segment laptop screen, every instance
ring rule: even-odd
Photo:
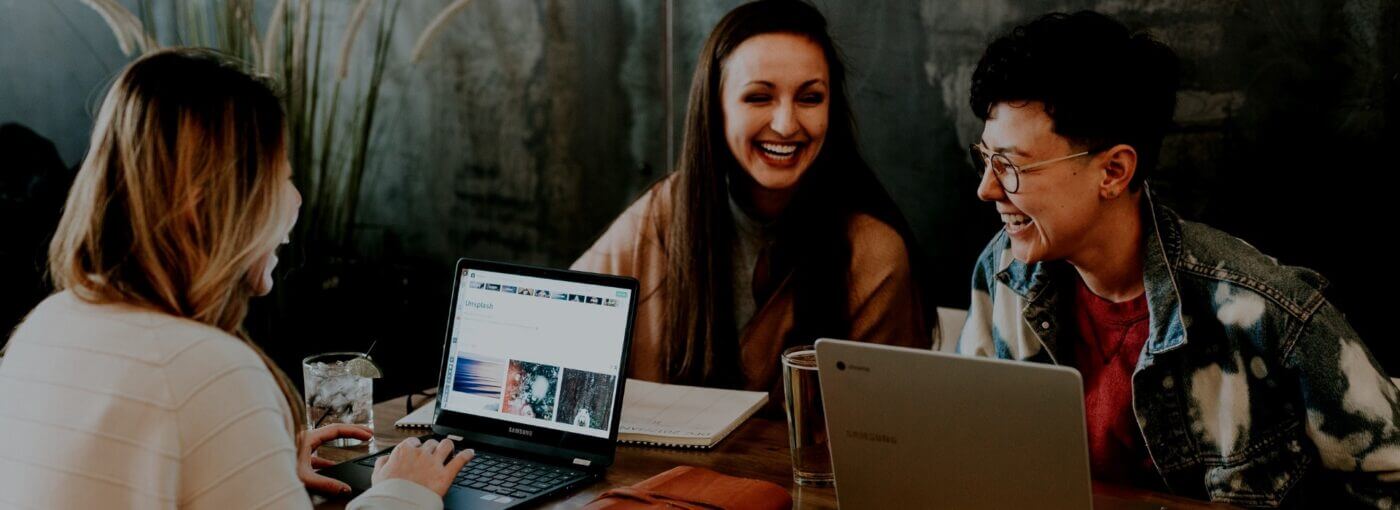
[[[628,327],[631,291],[622,288],[466,268],[461,268],[443,381],[441,406],[444,410],[607,439],[616,424],[612,421],[614,403]]]

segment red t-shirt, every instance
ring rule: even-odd
[[[1075,304],[1075,318],[1081,341],[1074,344],[1074,358],[1084,382],[1086,420],[1091,472],[1095,479],[1143,488],[1159,488],[1162,482],[1154,467],[1133,413],[1131,377],[1149,332],[1149,312],[1145,294],[1127,302],[1115,303],[1093,294],[1082,280],[1078,280]]]

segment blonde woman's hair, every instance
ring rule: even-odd
[[[238,337],[257,353],[275,378],[289,410],[288,429],[295,437],[305,405],[287,376],[248,336],[242,326],[253,292],[250,275],[286,234],[282,230],[295,213],[280,197],[287,177],[284,111],[271,85],[244,72],[238,63],[211,50],[175,49],[148,54],[125,67],[102,102],[86,157],[76,177],[49,252],[50,273],[58,290],[68,290],[87,302],[130,304],[205,323]]]

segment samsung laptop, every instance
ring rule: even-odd
[[[474,448],[476,453],[444,498],[445,509],[503,509],[525,505],[600,479],[614,459],[638,284],[629,278],[463,259],[456,264],[447,332],[443,349],[433,425],[431,438],[452,438],[459,449]],[[348,482],[357,493],[368,489],[375,459],[384,451],[321,470],[322,474]]]
[[[820,383],[825,410],[839,506],[844,510],[875,508],[935,508],[968,509],[997,508],[1090,509],[1092,492],[1080,375],[1077,371],[1064,367],[953,355],[930,351],[827,339],[816,342]]]

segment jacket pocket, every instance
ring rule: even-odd
[[[1211,500],[1253,507],[1271,508],[1283,505],[1290,492],[1303,477],[1313,461],[1308,452],[1301,422],[1294,421],[1274,427],[1266,433],[1256,435],[1250,445],[1242,451],[1238,451],[1227,458],[1217,458],[1207,462],[1205,485]]]

